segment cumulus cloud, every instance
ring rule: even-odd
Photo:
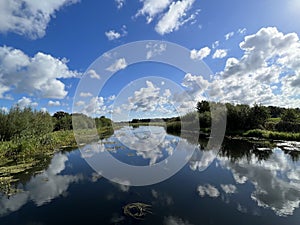
[[[31,39],[35,39],[43,37],[48,24],[50,22],[51,18],[55,17],[55,13],[63,7],[79,2],[79,0],[66,0],[44,1],[20,0],[2,0],[0,3],[0,32],[2,33],[13,32],[21,35],[25,35]]]
[[[27,107],[37,107],[38,105],[38,103],[36,102],[32,102],[32,100],[31,99],[26,97],[23,97],[17,101],[17,104],[21,109]]]
[[[123,104],[122,104],[121,108],[126,111],[134,111],[138,112],[149,113],[158,112],[166,114],[172,113],[175,109],[169,106],[174,104],[171,94],[171,91],[168,89],[162,89],[150,81],[148,80],[145,82],[146,86],[134,91],[133,95],[130,95],[127,99],[128,101]]]
[[[88,76],[93,79],[99,79],[102,77],[98,74],[97,73],[95,70],[92,69],[87,72],[87,76]]]
[[[213,55],[212,58],[214,59],[219,58],[217,59],[221,59],[227,56],[227,54],[228,50],[224,49],[217,49]]]
[[[217,188],[209,184],[208,184],[204,186],[199,185],[197,189],[198,193],[201,197],[205,197],[207,195],[210,197],[215,198],[219,197],[220,193]]]
[[[231,184],[225,185],[226,184],[221,184],[221,187],[226,194],[233,194],[237,192],[237,188],[236,186]]]
[[[50,100],[48,103],[48,106],[60,106],[61,105],[60,101],[54,101]]]
[[[82,100],[76,103],[76,106],[85,106],[84,109],[81,110],[81,112],[89,116],[91,116],[95,114],[100,114],[98,115],[105,114],[106,112],[106,107],[104,103],[104,98],[102,97],[92,97],[89,102],[84,102],[84,105]]]
[[[199,76],[193,75],[189,73],[187,74],[186,74],[183,80],[182,85],[183,86],[189,89],[189,91],[193,96],[197,96],[202,95],[203,92],[208,88],[210,84],[209,81],[208,81],[201,76]]]
[[[205,48],[201,48],[200,50],[193,49],[190,53],[190,58],[194,60],[201,60],[205,58],[210,55],[211,51],[212,50],[208,47],[203,47]]]
[[[195,15],[191,15],[191,16],[187,18],[187,13],[190,9],[195,1],[196,0],[180,0],[182,1],[172,2],[169,8],[168,12],[165,13],[159,21],[156,26],[155,29],[159,34],[163,35],[177,30],[183,25],[187,22],[193,19],[195,19]]]
[[[150,59],[158,55],[161,55],[165,50],[166,52],[166,49],[167,45],[163,43],[160,44],[156,43],[154,44],[150,43],[146,45],[146,49],[148,49],[146,57],[148,59]]]
[[[125,36],[127,35],[127,29],[126,31],[127,27],[124,25],[123,25],[120,31],[110,30],[106,32],[105,33],[105,34],[109,41],[115,40]]]
[[[146,16],[147,20],[147,23],[151,23],[151,22],[156,15],[162,12],[170,5],[171,1],[172,0],[141,0],[142,3],[143,1],[143,7],[137,12],[136,16],[142,15]]]
[[[274,27],[261,28],[257,33],[246,36],[239,46],[244,53],[240,58],[228,58],[223,70],[217,73],[208,80],[199,75],[197,79],[188,76],[190,82],[189,86],[193,86],[193,82],[196,83],[202,80],[202,83],[207,83],[206,93],[215,101],[249,104],[260,103],[266,105],[274,105],[284,107],[298,107],[300,103],[299,95],[300,91],[299,80],[300,82],[300,43],[298,35],[294,33],[285,34],[279,31]],[[201,94],[198,98],[205,97]]]
[[[20,50],[5,46],[0,48],[0,77],[1,81],[0,90],[0,96],[3,97],[5,92],[13,90],[18,93],[25,93],[31,95],[37,95],[46,98],[53,98],[62,99],[69,93],[65,90],[65,84],[58,79],[63,78],[79,77],[79,72],[72,71],[68,68],[66,59],[57,59],[50,55],[39,52],[32,57],[30,57]]]
[[[108,39],[109,40],[113,40],[117,39],[121,37],[121,34],[115,31],[116,30],[111,30],[106,32],[105,33],[105,34]]]
[[[126,68],[127,67],[127,63],[125,59],[126,58],[121,58],[117,60],[112,64],[112,65],[107,68],[106,69],[106,70],[114,73],[118,71]]]

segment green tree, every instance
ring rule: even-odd
[[[207,101],[203,100],[203,101],[197,103],[196,108],[198,112],[199,113],[203,113],[209,111],[210,111],[210,103]]]
[[[70,114],[66,112],[61,111],[54,113],[54,115],[53,116],[55,125],[54,126],[54,131],[63,130],[71,130],[72,128],[72,118]]]
[[[288,122],[292,123],[297,121],[298,116],[296,110],[294,109],[286,109],[282,115],[281,116],[281,120],[284,122]]]
[[[268,118],[270,118],[270,114],[268,109],[267,107],[255,104],[250,110],[249,117],[249,123],[250,127],[248,128],[252,129],[261,128],[259,129],[264,128],[264,125]]]

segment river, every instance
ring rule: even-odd
[[[102,150],[108,152],[114,158],[129,165],[144,167],[149,167],[167,160],[169,156],[183,157],[184,154],[177,154],[176,151],[186,151],[195,150],[185,165],[171,177],[162,182],[145,186],[134,186],[115,183],[95,172],[87,159],[93,158],[96,153],[92,151],[92,147],[86,146],[84,148],[55,154],[47,168],[19,182],[17,187],[19,191],[10,197],[0,193],[0,225],[6,225],[98,224],[139,224],[184,225],[233,224],[294,225],[299,224],[300,218],[300,179],[299,142],[278,142],[266,147],[259,144],[242,140],[233,140],[225,139],[220,152],[204,150],[207,140],[203,140],[199,143],[193,143],[188,140],[178,136],[167,134],[162,127],[140,127],[136,128],[124,127],[108,138],[98,142]],[[151,211],[140,220],[124,214],[124,205],[139,202],[151,205]],[[181,150],[175,147],[183,142]],[[157,148],[150,148],[156,144]],[[154,132],[154,137],[149,138]]]

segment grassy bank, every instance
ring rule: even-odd
[[[53,155],[58,151],[74,149],[78,147],[72,130],[65,131],[58,131],[52,132],[41,137],[22,138],[0,142],[0,192],[4,193],[9,196],[14,194],[17,190],[14,184],[19,181],[30,177],[30,175],[38,173],[43,170],[46,169],[51,161]],[[113,134],[113,130],[112,127],[104,127],[98,130],[98,135],[95,135],[91,130],[84,130],[77,132],[82,140],[86,143],[107,137]]]
[[[276,140],[285,140],[296,141],[300,141],[300,133],[279,132],[275,131],[270,131],[258,129],[254,129],[256,130],[250,130],[246,132],[242,133],[242,136],[249,137],[254,137],[267,139]]]
[[[300,133],[287,132],[271,131],[259,129],[252,129],[254,130],[244,131],[226,131],[226,135],[230,136],[243,137],[253,137],[266,139],[273,140],[285,140],[296,141],[300,141]],[[181,128],[181,124],[178,120],[178,122],[175,122],[167,123],[167,132],[172,133],[180,133]],[[208,128],[201,128],[200,131],[200,136],[209,136],[210,134],[210,129]]]

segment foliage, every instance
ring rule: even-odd
[[[35,137],[35,138],[40,137],[52,131],[53,129],[53,124],[52,119],[49,113],[40,111],[32,110],[30,107],[22,109],[17,106],[11,108],[9,112],[7,113],[0,111],[0,125],[1,123],[0,132],[0,141],[6,141],[23,139]]]
[[[54,131],[63,130],[71,130],[72,128],[72,117],[69,113],[61,111],[54,113],[53,118],[55,124],[54,127]]]
[[[112,121],[104,116],[103,116],[99,118],[97,118],[95,119],[96,127],[98,128],[107,127],[111,127],[112,125]]]
[[[292,133],[271,131],[256,129],[252,130],[250,130],[244,133],[243,135],[247,137],[256,137],[269,139],[278,140],[292,140],[299,141],[300,139],[300,133]]]

